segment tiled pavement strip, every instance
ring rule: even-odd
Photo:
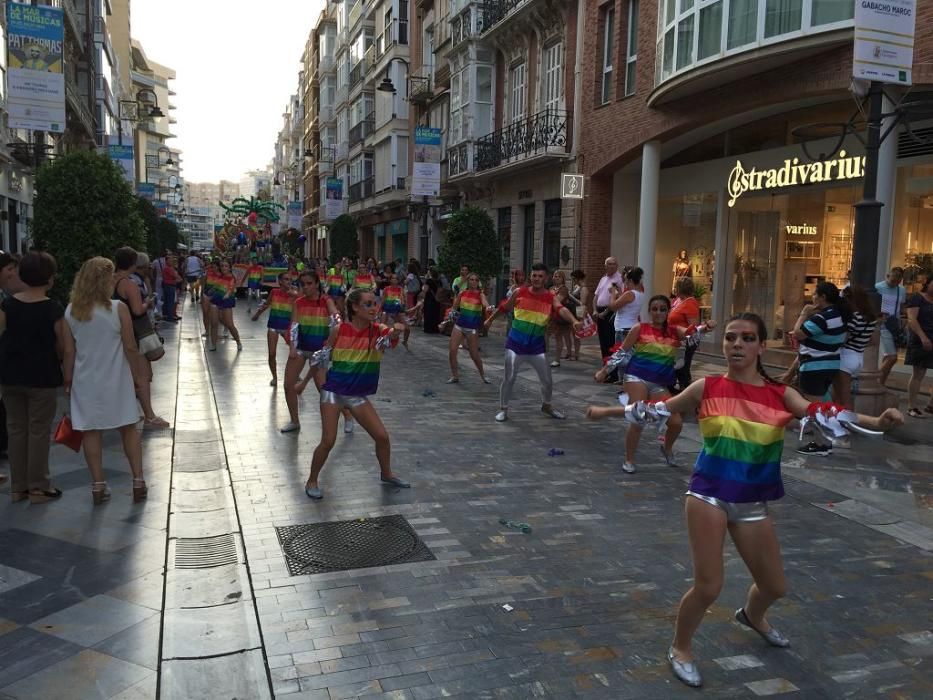
[[[682,494],[689,469],[661,467],[650,429],[644,436],[637,475],[622,475],[618,464],[624,427],[615,422],[587,424],[579,412],[588,401],[610,401],[612,390],[589,383],[585,363],[567,363],[555,372],[557,403],[571,414],[563,423],[540,415],[535,382],[522,383],[509,423],[494,423],[497,387],[482,385],[461,352],[461,385],[446,386],[446,340],[414,333],[411,355],[400,348],[386,355],[376,404],[393,438],[393,467],[414,482],[411,491],[381,487],[370,440],[363,432],[339,437],[322,479],[326,500],[312,504],[300,490],[320,430],[313,387],[302,401],[302,433],[283,437],[276,429],[287,420],[283,396],[268,386],[264,326],[250,323],[241,309],[237,314],[246,347],[239,355],[230,340],[205,356],[190,310],[176,343],[157,367],[156,404],[168,417],[174,387],[175,345],[181,345],[174,476],[170,474],[171,433],[145,434],[145,460],[152,496],[144,506],[131,506],[128,469],[112,436],[105,460],[115,500],[93,510],[83,460],[61,447],[53,448],[55,482],[67,492],[60,503],[38,506],[0,502],[0,698],[155,698],[160,645],[163,659],[212,655],[216,683],[252,678],[236,697],[263,697],[270,689],[281,698],[341,698],[367,694],[389,698],[529,698],[533,697],[672,698],[695,694],[672,680],[664,660],[677,600],[690,583],[689,557],[682,515]],[[919,445],[854,440],[855,448],[818,461],[785,452],[788,497],[774,506],[791,594],[774,608],[772,619],[794,642],[789,650],[772,649],[730,620],[750,580],[731,545],[727,545],[726,587],[698,633],[696,650],[706,681],[706,697],[757,697],[785,693],[804,698],[872,697],[916,698],[933,696],[929,533],[931,445],[922,433]],[[438,561],[318,575],[288,576],[274,526],[368,517],[402,513],[431,547]],[[162,617],[165,540],[235,529],[241,525],[244,545],[222,586],[193,570],[169,571]],[[234,697],[223,693],[194,695],[184,683],[207,668],[199,662],[162,661],[161,697]],[[228,474],[232,489],[182,494],[207,474]],[[482,341],[491,377],[501,377],[500,338]],[[688,466],[698,450],[696,425],[688,425],[677,449]],[[897,539],[855,521],[898,522]],[[499,526],[500,516],[531,523],[528,535]],[[252,584],[262,646],[250,626]],[[166,532],[170,478],[174,521]],[[250,677],[244,660],[264,660]],[[916,429],[899,434],[903,442],[917,438]],[[566,450],[561,457],[546,456],[552,446]],[[216,516],[178,517],[210,509]],[[223,443],[213,431],[219,414]],[[238,646],[252,653],[226,654]]]

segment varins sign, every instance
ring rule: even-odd
[[[795,186],[853,179],[863,177],[865,157],[861,156],[847,156],[846,151],[841,150],[836,159],[810,163],[800,163],[798,158],[786,159],[781,167],[761,170],[753,167],[749,170],[745,169],[741,161],[737,161],[729,176],[727,190],[730,197],[728,206],[733,207],[737,199],[746,192],[777,189]]]

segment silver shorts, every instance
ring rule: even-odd
[[[769,515],[767,502],[763,501],[740,503],[731,503],[718,498],[699,494],[688,490],[686,494],[723,510],[729,523],[756,522],[766,519]]]
[[[338,394],[332,391],[326,390],[320,391],[320,404],[330,404],[348,408],[354,408],[368,403],[368,399],[365,397],[350,396]]]
[[[475,329],[466,329],[458,325],[455,325],[455,328],[465,335],[476,335],[478,331]]]
[[[644,384],[647,388],[649,397],[650,396],[655,393],[669,393],[668,387],[652,382],[646,381],[636,376],[629,374],[623,374],[623,382],[639,383]]]

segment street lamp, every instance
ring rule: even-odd
[[[408,61],[400,57],[392,57],[387,64],[385,76],[376,89],[378,91],[384,92],[392,94],[397,94],[397,90],[394,85],[389,75],[391,65],[394,61],[398,61],[404,64],[406,68],[406,72],[410,70],[410,65]]]
[[[119,145],[122,145],[123,133],[123,121],[138,122],[153,118],[159,118],[165,116],[159,107],[157,97],[153,90],[145,88],[138,91],[133,100],[120,100],[118,107],[118,133]]]

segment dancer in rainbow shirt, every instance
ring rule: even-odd
[[[341,313],[345,313],[345,307],[346,281],[342,261],[338,260],[332,268],[327,273],[325,288],[328,295]]]
[[[566,416],[552,407],[553,385],[550,368],[546,358],[545,331],[552,313],[556,313],[578,330],[582,325],[569,310],[562,306],[553,293],[544,287],[549,270],[543,262],[532,265],[529,287],[521,287],[498,307],[485,322],[486,330],[499,313],[513,312],[513,321],[507,337],[505,356],[505,374],[500,390],[500,409],[495,418],[499,423],[508,419],[509,402],[518,372],[522,363],[531,364],[537,372],[541,386],[542,412],[556,419],[562,419]]]
[[[678,326],[669,326],[667,320],[671,305],[670,299],[663,294],[650,298],[648,305],[650,323],[637,323],[630,329],[621,345],[623,351],[633,350],[632,357],[624,371],[623,380],[623,393],[633,402],[648,400],[654,401],[668,399],[670,395],[668,387],[673,385],[676,378],[675,366],[677,351],[688,334],[688,329]],[[668,466],[677,466],[673,450],[673,445],[682,428],[682,417],[676,413],[668,422],[663,445],[660,446],[661,454]],[[635,473],[635,453],[642,431],[642,426],[634,424],[628,426],[625,441],[625,458],[621,467],[625,473]],[[604,367],[596,373],[596,381],[605,381],[609,373]],[[709,320],[706,325],[708,331],[715,327],[715,323]]]
[[[405,297],[405,291],[399,282],[398,274],[390,273],[388,283],[382,290],[382,321],[386,324],[404,323],[405,328],[402,343],[407,350],[410,334],[410,328],[405,314],[413,311],[406,309],[403,301]]]
[[[300,430],[298,399],[312,378],[319,392],[324,380],[324,373],[320,367],[312,366],[303,380],[299,377],[306,363],[313,358],[313,354],[322,348],[329,337],[331,326],[339,320],[339,315],[333,300],[322,292],[318,273],[308,270],[297,275],[302,294],[294,302],[290,328],[290,351],[285,370],[284,388],[286,401],[291,421],[281,429],[282,434]],[[349,411],[345,411],[345,433],[352,433],[353,421]]]
[[[292,276],[288,271],[284,271],[279,274],[277,281],[278,286],[271,290],[266,300],[252,316],[252,321],[256,321],[265,311],[269,309],[269,318],[267,324],[268,361],[269,367],[272,374],[271,386],[275,387],[277,383],[277,372],[276,353],[279,336],[287,339],[291,322],[293,307],[297,292],[292,285]]]
[[[203,337],[209,338],[212,323],[213,307],[213,299],[218,291],[220,272],[219,264],[216,259],[210,259],[207,264],[205,276],[202,283],[201,304],[203,326],[204,330]]]
[[[210,289],[212,307],[209,341],[209,351],[215,351],[218,337],[219,325],[223,325],[234,339],[236,343],[238,352],[243,350],[242,343],[233,319],[233,310],[236,304],[236,280],[229,262],[225,260],[220,263],[220,275],[213,278]]]
[[[251,303],[254,298],[261,305],[261,291],[263,272],[263,267],[254,259],[249,266],[247,270],[247,312],[251,311]]]
[[[759,634],[770,646],[787,647],[791,643],[764,618],[771,605],[786,594],[787,589],[779,544],[767,503],[784,495],[780,466],[786,424],[794,417],[803,418],[825,410],[825,406],[807,401],[798,391],[768,378],[761,363],[768,331],[760,317],[751,313],[740,313],[725,324],[723,351],[728,368],[725,375],[707,377],[693,382],[680,394],[654,407],[658,414],[690,414],[697,410],[703,443],[686,496],[685,512],[694,568],[693,585],[680,601],[673,641],[666,656],[676,678],[694,688],[703,684],[692,650],[692,639],[709,608],[715,603],[723,584],[723,545],[727,531],[754,579],[743,606],[735,612],[735,621]],[[895,409],[888,409],[879,416],[852,415],[860,429],[887,430],[903,423],[903,416]],[[586,412],[589,418],[635,414],[634,406],[592,407]]]
[[[330,350],[331,364],[321,389],[321,439],[313,454],[310,472],[305,488],[306,496],[319,501],[323,496],[318,479],[335,441],[339,416],[342,409],[347,408],[356,420],[374,440],[383,484],[407,489],[411,485],[394,474],[390,465],[390,439],[385,427],[368,397],[377,391],[381,359],[385,347],[395,344],[404,327],[401,323],[390,327],[377,322],[379,308],[373,293],[355,287],[347,297],[347,319],[332,329],[325,348]]]
[[[465,287],[455,297],[451,307],[455,321],[451,333],[449,345],[449,362],[452,376],[447,380],[448,384],[459,383],[458,352],[461,342],[466,338],[468,351],[484,384],[491,384],[490,380],[485,376],[484,369],[478,346],[478,331],[483,327],[485,311],[490,308],[484,293],[480,288],[480,281],[477,273],[468,273],[462,282]]]
[[[370,272],[365,263],[361,262],[351,284],[353,288],[361,289],[367,291],[374,291],[376,288],[376,280],[372,273]]]

